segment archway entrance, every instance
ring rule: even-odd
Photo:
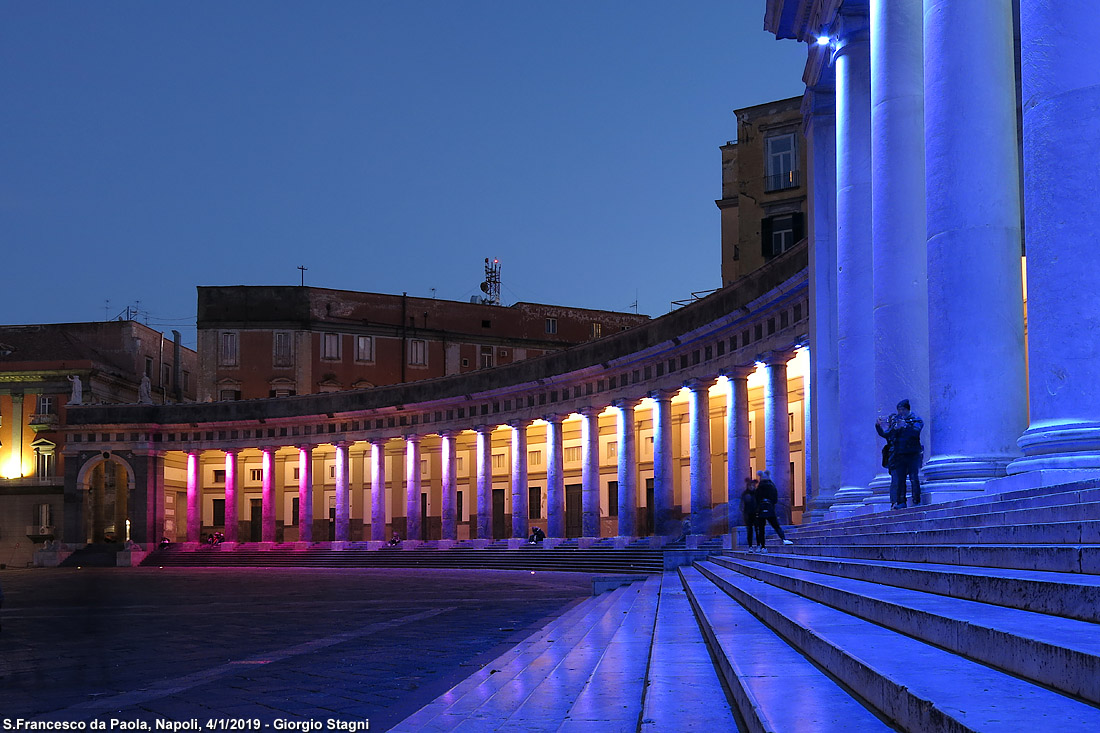
[[[120,543],[128,540],[128,521],[130,517],[131,491],[133,487],[132,471],[124,461],[106,452],[103,457],[85,466],[82,472],[82,496],[84,508],[84,541],[91,543]]]

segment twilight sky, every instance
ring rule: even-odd
[[[801,94],[805,48],[762,32],[764,0],[560,0],[538,3],[526,0],[182,1],[6,2],[0,3],[0,239],[6,267],[0,294],[0,324],[102,320],[140,302],[141,320],[163,330],[178,328],[193,346],[196,285],[297,284],[305,264],[307,285],[464,300],[479,292],[485,256],[502,260],[503,302],[528,301],[617,310],[663,315],[673,301],[720,284],[719,212],[721,144],[737,135],[733,109]]]

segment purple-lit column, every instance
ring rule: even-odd
[[[614,402],[617,413],[617,434],[618,446],[617,450],[618,514],[618,537],[633,537],[637,535],[637,463],[635,409],[638,401],[624,399]]]
[[[582,416],[581,425],[582,473],[581,479],[582,487],[582,537],[597,537],[601,536],[600,507],[599,431],[599,408],[584,406],[577,411]]]
[[[452,432],[444,432],[440,434],[441,440],[441,469],[442,473],[441,500],[441,540],[457,540],[457,487],[456,464],[456,434]]]
[[[930,408],[924,419],[935,435],[934,452],[924,468],[925,487],[932,500],[956,498],[959,491],[981,490],[987,480],[1005,475],[1007,464],[1020,453],[1016,443],[1027,424],[1021,248],[1021,222],[1012,0],[973,2],[925,0],[925,98]],[[1057,284],[1058,297],[1086,297]],[[1063,323],[1060,328],[1083,326]]]
[[[777,511],[782,522],[789,523],[792,492],[790,469],[790,454],[787,363],[793,356],[793,351],[776,351],[768,354],[764,359],[766,376],[764,391],[765,466],[770,472],[777,489],[779,504]]]
[[[350,445],[346,442],[335,443],[335,501],[336,505],[335,540],[339,542],[345,542],[349,540],[350,517],[349,474],[350,469],[348,450]]]
[[[371,541],[384,541],[386,525],[386,484],[385,439],[375,439],[370,442],[371,451]]]
[[[405,435],[406,475],[406,533],[408,539],[422,539],[421,492],[421,435]]]
[[[667,390],[655,390],[649,395],[653,401],[652,413],[653,431],[654,509],[655,535],[674,535],[677,531],[676,520],[673,515],[674,493],[674,467],[672,445],[672,424],[671,401],[675,392]]]
[[[565,500],[563,454],[563,416],[556,414],[544,417],[547,424],[546,433],[547,455],[547,504],[548,538],[565,538]]]
[[[512,538],[526,539],[528,535],[529,523],[528,460],[527,421],[517,421],[509,422],[511,430],[512,475],[511,479],[512,499]]]
[[[201,491],[199,457],[199,452],[190,450],[187,454],[187,541],[197,543],[201,538]]]
[[[238,451],[228,449],[225,453],[225,533],[225,541],[233,543],[238,542],[238,504],[239,500],[238,493],[239,484],[238,477]]]
[[[261,447],[262,457],[262,522],[261,541],[266,542],[276,542],[275,474],[274,463],[276,448],[272,447]]]
[[[1100,6],[1092,0],[1023,1],[1021,5],[1022,64],[1024,185],[1027,258],[1030,425],[1017,442],[1025,456],[1009,465],[1009,473],[1055,469],[1077,469],[1095,475],[1100,466],[1100,343],[1100,310],[1096,303],[1100,277],[1095,234],[1100,231],[1100,182],[1096,174],[1096,161],[1100,152],[1100,48],[1093,37],[1100,22]],[[1065,481],[1071,477],[1054,475],[1053,481]]]
[[[477,466],[477,519],[476,526],[478,539],[492,539],[493,519],[492,494],[492,434],[493,426],[482,426],[475,427],[477,444],[476,448]]]
[[[312,445],[300,445],[299,450],[299,480],[298,484],[299,506],[298,524],[299,528],[299,541],[306,542],[313,542],[313,488]]]
[[[711,508],[711,472],[712,468],[710,426],[709,382],[701,380],[691,380],[685,385],[689,390],[690,432],[690,468],[691,534],[709,534],[711,530],[710,512]]]
[[[746,479],[751,477],[748,394],[748,378],[756,368],[752,366],[733,367],[726,371],[727,383],[727,438],[726,442],[727,462],[727,521],[728,531],[741,524],[740,497]]]

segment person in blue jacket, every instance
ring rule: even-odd
[[[879,435],[887,439],[887,465],[891,478],[891,508],[895,509],[907,507],[906,477],[909,481],[914,505],[921,504],[921,489],[918,474],[921,464],[923,449],[920,440],[920,434],[924,424],[922,419],[912,412],[909,400],[904,398],[897,405],[897,413],[892,415],[884,422],[880,417],[876,422],[876,429]]]

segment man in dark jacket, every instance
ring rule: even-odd
[[[876,421],[876,429],[879,435],[887,439],[888,455],[887,465],[891,478],[891,509],[907,507],[906,489],[905,482],[907,476],[911,487],[914,506],[921,504],[921,492],[918,474],[924,449],[920,441],[920,433],[923,427],[923,420],[912,412],[908,399],[903,399],[897,405],[897,413],[890,416],[884,426],[881,418]]]
[[[757,541],[761,552],[766,552],[765,541],[765,529],[766,523],[770,524],[785,545],[792,545],[792,541],[787,539],[783,530],[778,521],[776,508],[778,503],[778,489],[773,481],[769,470],[757,471],[758,481],[756,490],[757,512]]]

